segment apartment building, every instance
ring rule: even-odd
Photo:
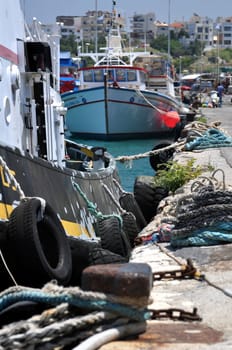
[[[215,20],[212,19],[206,16],[200,16],[194,12],[193,16],[188,21],[180,22],[174,22],[169,24],[156,20],[155,13],[139,14],[135,13],[130,19],[130,27],[128,35],[130,38],[131,45],[141,43],[141,45],[149,44],[150,41],[160,35],[168,35],[169,30],[177,33],[182,29],[187,33],[189,38],[186,42],[191,43],[189,42],[197,40],[203,43],[203,47],[213,47],[218,46],[221,48],[232,48],[232,17],[225,18],[219,17]],[[62,23],[61,30],[61,34],[64,38],[70,35],[75,35],[77,43],[86,42],[94,42],[98,38],[107,36],[108,31],[112,18],[112,13],[105,11],[97,10],[99,11],[88,11],[85,16],[58,16],[56,21]],[[117,18],[125,36],[126,34],[126,20],[117,13]]]
[[[130,35],[131,43],[140,41],[140,42],[145,44],[150,42],[150,41],[154,39],[154,32],[155,26],[154,28],[155,17],[155,13],[149,13],[145,14],[134,14],[130,19]]]

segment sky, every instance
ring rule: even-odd
[[[232,0],[224,0],[220,1],[210,0],[116,0],[116,6],[118,11],[127,18],[132,16],[134,13],[143,14],[150,12],[154,12],[156,16],[156,19],[168,23],[170,14],[170,22],[188,20],[195,13],[201,16],[207,16],[212,19],[216,20],[217,16],[225,17],[232,16]],[[111,11],[112,7],[112,0],[21,0],[23,10],[27,22],[31,23],[34,16],[43,24],[50,24],[56,22],[56,16],[65,15],[83,16],[89,10],[95,10],[96,8],[100,10]]]

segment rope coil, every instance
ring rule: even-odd
[[[53,283],[49,283],[40,290],[18,286],[10,288],[0,294],[0,311],[5,310],[8,306],[21,301],[32,301],[46,304],[52,308],[44,310],[41,315],[36,315],[26,320],[15,322],[5,326],[0,329],[0,350],[26,349],[29,344],[42,349],[53,349],[59,345],[70,344],[87,338],[91,335],[104,329],[104,324],[110,327],[110,323],[117,321],[118,327],[132,320],[136,325],[142,322],[145,328],[145,321],[151,317],[151,313],[147,310],[145,301],[141,304],[135,300],[126,299],[101,293],[86,292],[77,287],[72,287],[64,288]],[[84,310],[88,311],[87,315],[83,313]],[[126,300],[123,304],[121,303]]]

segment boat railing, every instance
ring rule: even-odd
[[[109,162],[105,154],[106,148],[102,147],[91,147],[91,148],[81,145],[74,143],[69,143],[69,141],[66,141],[66,156],[65,160],[67,168],[71,168],[76,170],[85,171],[98,171],[104,169],[108,166]]]

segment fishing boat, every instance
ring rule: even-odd
[[[158,54],[151,54],[149,55],[141,55],[137,57],[135,61],[135,65],[145,68],[148,72],[147,76],[147,80],[146,84],[149,89],[155,90],[163,93],[174,98],[176,97],[175,86],[175,70],[173,66],[165,55],[162,56]]]
[[[0,53],[0,157],[0,223],[9,222],[13,224],[10,238],[12,247],[21,247],[13,255],[15,260],[11,267],[18,266],[24,261],[28,268],[33,255],[28,248],[39,244],[47,247],[50,236],[53,254],[58,253],[57,261],[49,264],[61,266],[65,256],[60,257],[61,243],[56,236],[56,230],[53,221],[58,219],[67,237],[75,237],[86,239],[96,239],[96,231],[94,227],[96,220],[96,214],[107,215],[119,212],[118,206],[119,194],[119,180],[115,161],[104,147],[91,147],[66,140],[64,134],[64,120],[66,111],[59,93],[59,35],[55,34],[47,36],[42,30],[41,25],[35,18],[30,28],[24,23],[24,17],[20,7],[19,1],[11,0],[7,1],[0,0],[1,8]],[[54,234],[41,237],[35,231],[36,223],[45,211],[48,216],[43,230]],[[3,237],[3,230],[0,224],[1,238],[1,244]],[[57,224],[57,233],[61,232],[60,224]],[[33,220],[28,218],[31,214],[35,215]],[[9,221],[12,213],[14,217],[13,221]],[[21,220],[16,225],[14,220]],[[27,230],[32,230],[31,235]],[[19,252],[24,258],[19,257]],[[20,210],[16,209],[22,206]]]
[[[117,13],[115,9],[112,12],[111,26],[109,29],[109,34],[106,39],[106,49],[101,53],[81,54],[82,58],[87,55],[91,57],[95,63],[94,65],[85,67],[78,70],[80,78],[80,85],[78,91],[72,91],[62,94],[62,99],[67,110],[66,119],[66,124],[67,128],[72,135],[83,138],[110,140],[145,138],[168,136],[171,138],[175,135],[175,127],[180,121],[180,115],[182,112],[182,106],[173,96],[169,96],[158,91],[154,91],[146,89],[146,79],[147,71],[143,68],[137,67],[133,63],[139,53],[133,52],[123,52],[121,41],[120,26],[117,20]],[[114,0],[113,7],[116,5]]]

